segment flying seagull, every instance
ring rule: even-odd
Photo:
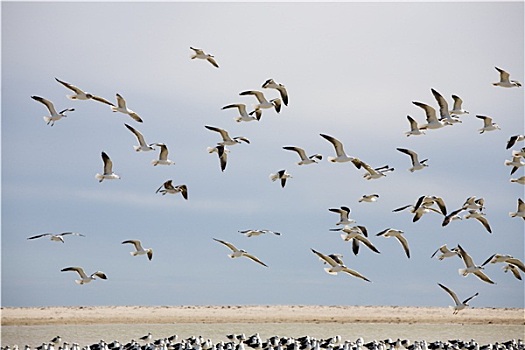
[[[336,275],[340,272],[348,273],[353,276],[364,280],[368,282],[372,282],[370,280],[358,272],[349,268],[345,266],[343,260],[342,262],[341,256],[334,254],[326,255],[319,252],[313,249],[311,249],[313,253],[317,255],[322,261],[331,266],[323,269],[329,274]]]
[[[482,119],[484,124],[482,128],[478,130],[480,134],[484,133],[485,132],[497,130],[501,130],[499,126],[499,125],[493,122],[491,117],[479,115],[476,115],[476,118]]]
[[[152,162],[151,162],[153,166],[162,165],[170,165],[175,164],[175,162],[168,159],[168,149],[166,145],[162,143],[157,143],[153,144],[160,147],[159,159],[152,160]]]
[[[492,233],[492,231],[489,223],[485,216],[485,214],[479,211],[471,209],[472,210],[468,210],[468,214],[464,216],[464,219],[469,219],[473,218],[480,222],[489,233]]]
[[[459,252],[458,254],[457,248],[448,249],[447,245],[445,244],[440,247],[432,254],[431,258],[433,258],[439,251],[440,253],[440,255],[438,257],[439,260],[442,260],[446,258],[454,256],[458,256],[459,258]]]
[[[111,106],[111,108],[113,112],[120,112],[128,115],[136,121],[141,123],[143,122],[139,115],[133,111],[131,109],[127,108],[125,99],[119,94],[117,92],[116,96],[117,100],[117,106]]]
[[[244,122],[255,121],[253,120],[259,121],[262,115],[262,113],[260,109],[255,110],[255,116],[252,116],[247,113],[245,104],[237,103],[239,104],[233,104],[227,105],[221,108],[223,110],[227,109],[236,108],[238,109],[240,115],[233,119],[237,122],[246,121]]]
[[[512,166],[511,170],[510,175],[514,174],[520,167],[525,166],[525,162],[523,161],[521,156],[519,152],[513,151],[512,156],[512,160],[505,160],[504,164],[507,166]]]
[[[417,101],[413,101],[412,103],[417,106],[421,108],[425,111],[427,124],[419,125],[419,129],[423,130],[430,129],[438,129],[443,127],[447,124],[445,122],[441,121],[437,118],[436,110],[432,107],[426,104]]]
[[[125,125],[129,131],[130,130],[136,137],[139,144],[138,146],[133,146],[136,152],[143,151],[145,151],[143,152],[155,150],[152,146],[154,144],[147,144],[142,134],[137,130],[131,126],[127,124],[125,124]]]
[[[284,146],[283,149],[296,152],[299,156],[301,160],[296,164],[300,165],[304,165],[316,163],[323,159],[321,154],[316,154],[309,156],[307,156],[305,150],[301,148],[294,146]]]
[[[281,187],[284,188],[287,180],[288,178],[292,178],[291,174],[287,173],[286,170],[283,169],[275,173],[270,174],[270,178],[273,182],[279,179],[280,179]]]
[[[87,276],[82,267],[66,267],[61,270],[61,272],[71,271],[75,271],[79,274],[80,278],[79,280],[75,280],[76,283],[82,285],[90,282],[96,279],[95,277],[106,280],[107,278],[106,274],[105,273],[101,271],[97,271],[93,273],[89,276]]]
[[[228,247],[232,252],[229,256],[231,258],[245,257],[250,259],[266,267],[268,267],[267,265],[260,260],[255,256],[248,253],[244,250],[240,250],[238,249],[232,244],[228,242],[214,238],[212,238],[216,241]]]
[[[449,125],[462,122],[459,118],[455,117],[452,117],[449,112],[448,102],[446,100],[439,92],[432,88],[431,87],[431,91],[437,102],[440,108],[439,109],[440,117],[439,119]]]
[[[354,166],[355,164],[357,168],[363,168],[367,171],[366,172],[363,176],[366,180],[374,179],[378,179],[382,177],[386,176],[386,172],[394,171],[395,169],[390,167],[387,165],[376,168],[372,168],[371,166],[357,158],[355,158],[353,162]]]
[[[358,201],[359,202],[376,202],[379,198],[379,194],[372,194],[368,195],[364,194]]]
[[[492,83],[493,86],[498,86],[508,88],[516,87],[520,87],[522,86],[520,82],[515,80],[510,80],[510,74],[501,68],[495,67],[495,68],[499,73],[500,77],[500,81],[498,82]]]
[[[454,99],[453,109],[449,111],[450,114],[459,115],[465,114],[469,114],[470,113],[466,110],[462,108],[463,101],[460,97],[456,95],[452,95],[453,101]]]
[[[241,230],[237,232],[244,234],[247,237],[258,236],[263,234],[270,233],[276,235],[281,235],[281,233],[279,232],[263,229],[251,229],[247,230]]]
[[[409,122],[410,126],[410,131],[404,133],[408,137],[413,135],[416,136],[421,135],[425,135],[425,133],[419,129],[418,123],[414,120],[411,116],[407,115],[407,118]]]
[[[510,263],[506,263],[505,266],[502,267],[502,270],[506,273],[509,271],[511,271],[514,277],[519,280],[522,280],[521,274],[519,268],[515,265]]]
[[[328,157],[328,161],[336,163],[341,163],[351,161],[353,162],[355,166],[359,168],[355,163],[356,162],[356,158],[348,156],[345,152],[343,146],[343,144],[337,139],[329,135],[324,134],[320,134],[320,136],[327,140],[332,144],[334,148],[336,153],[336,157]]]
[[[520,176],[522,177],[510,179],[510,182],[516,183],[520,184],[525,185],[525,176]]]
[[[388,228],[384,230],[375,235],[377,236],[390,237],[395,237],[401,244],[408,258],[410,258],[410,254],[408,242],[404,236],[402,235],[404,232],[400,230],[389,228]]]
[[[516,142],[524,141],[525,139],[525,135],[512,135],[507,142],[506,149],[509,149],[514,146]]]
[[[517,211],[515,212],[510,212],[509,215],[511,217],[520,217],[525,220],[525,205],[524,201],[520,198],[518,198]]]
[[[225,171],[227,164],[227,153],[230,151],[224,147],[226,146],[218,144],[220,145],[218,145],[214,147],[208,147],[207,150],[210,154],[211,153],[217,152],[220,162],[221,171]]]
[[[205,125],[205,127],[209,130],[217,132],[220,134],[223,141],[217,144],[225,146],[228,145],[235,145],[241,143],[241,141],[246,143],[249,144],[250,142],[248,139],[242,136],[235,137],[231,138],[226,130],[216,127]]]
[[[429,166],[425,163],[429,160],[425,159],[421,161],[419,161],[418,154],[415,152],[411,150],[403,148],[396,148],[397,150],[410,156],[412,165],[412,167],[408,169],[411,173],[412,172],[423,169]]]
[[[190,49],[194,51],[194,53],[191,57],[191,59],[195,59],[195,58],[199,59],[203,59],[206,60],[214,66],[214,67],[219,68],[219,66],[215,60],[213,55],[205,53],[202,49],[194,48],[195,47],[190,47]]]
[[[101,182],[105,179],[107,180],[120,179],[120,176],[114,173],[113,172],[112,168],[113,164],[109,156],[104,152],[101,153],[104,165],[103,170],[104,168],[103,174],[96,173],[95,178],[98,179],[100,183]]]
[[[493,254],[480,266],[484,266],[489,263],[493,264],[498,263],[506,263],[511,264],[518,267],[521,271],[525,272],[525,266],[523,262],[517,258],[512,257],[514,256],[509,255],[497,254]]]
[[[259,103],[255,105],[255,110],[274,108],[277,113],[279,113],[281,109],[281,105],[282,103],[280,98],[276,98],[269,101],[268,101],[264,95],[261,91],[251,90],[247,90],[249,91],[244,91],[239,93],[239,95],[243,96],[248,95],[252,95],[256,97]]]
[[[112,106],[114,106],[114,104],[107,100],[101,97],[85,92],[79,88],[73,85],[66,82],[62,81],[55,77],[55,80],[67,88],[71,90],[76,94],[72,95],[67,95],[68,98],[72,100],[94,100]]]
[[[448,293],[454,301],[455,302],[455,306],[451,306],[454,310],[453,314],[455,315],[460,311],[468,307],[469,307],[468,302],[475,297],[479,295],[479,293],[476,293],[470,297],[466,299],[461,302],[460,301],[457,296],[456,293],[447,287],[439,283],[437,284]]]
[[[64,117],[68,116],[64,113],[66,112],[76,110],[73,108],[68,108],[63,110],[58,113],[57,112],[52,102],[46,99],[39,96],[31,96],[32,99],[41,103],[45,105],[51,115],[49,116],[44,116],[43,118],[47,125],[51,124],[51,126],[53,126],[55,122],[59,120]]]
[[[349,218],[349,217],[351,210],[349,207],[345,206],[341,206],[340,208],[329,208],[328,210],[335,213],[339,214],[340,218],[340,220],[335,224],[338,225],[347,225],[351,224],[355,222],[355,220]]]
[[[69,235],[73,235],[85,237],[83,234],[72,232],[65,232],[58,234],[46,233],[37,235],[30,237],[27,238],[28,240],[37,239],[42,237],[49,236],[51,241],[55,241],[64,243],[64,236]]]
[[[122,244],[133,244],[135,248],[135,251],[129,253],[133,256],[142,255],[147,255],[148,258],[151,262],[153,255],[153,249],[150,248],[144,249],[140,240],[126,240],[121,243]]]
[[[284,85],[279,83],[277,83],[272,79],[268,79],[262,84],[262,88],[272,88],[278,90],[280,94],[281,98],[283,102],[287,107],[288,104],[288,94],[286,89]]]
[[[458,269],[458,273],[464,277],[469,274],[473,274],[481,280],[490,284],[496,284],[482,271],[484,267],[480,266],[476,266],[468,253],[458,244],[457,249],[458,247],[458,252],[460,256],[464,262],[466,268],[462,269]]]
[[[173,186],[172,181],[173,180],[167,180],[157,189],[155,193],[159,193],[159,192],[163,195],[168,194],[166,193],[172,194],[181,193],[184,199],[188,200],[188,195],[187,186],[185,185],[181,185]]]
[[[360,242],[366,245],[370,249],[374,252],[379,254],[380,252],[367,238],[368,235],[366,227],[362,226],[350,226],[346,225],[342,228],[329,229],[332,231],[343,231],[341,237],[345,242],[352,241],[352,250],[355,255],[357,255],[359,251],[359,244]]]

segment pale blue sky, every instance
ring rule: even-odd
[[[441,244],[462,245],[479,265],[494,252],[524,258],[524,220],[508,217],[524,193],[523,186],[509,182],[507,138],[524,132],[523,89],[504,89],[490,85],[499,79],[494,65],[510,71],[512,78],[524,82],[524,2],[498,3],[142,3],[40,3],[2,2],[2,306],[91,305],[279,304],[448,306],[453,302],[437,285],[438,281],[456,291],[461,298],[480,293],[470,304],[475,307],[524,307],[524,284],[501,270],[502,264],[486,266],[486,273],[498,284],[489,285],[472,276],[460,277],[457,270],[463,266],[459,259],[436,260],[429,257]],[[430,214],[413,224],[409,212],[392,213],[392,209],[414,202],[421,194],[442,196],[450,212],[460,206],[468,196],[485,197],[486,213],[495,234],[489,235],[477,221],[465,220],[441,227],[441,216]],[[407,114],[423,123],[425,113],[411,102],[419,101],[438,107],[429,89],[434,88],[451,102],[452,93],[461,96],[470,115],[462,117],[463,123],[407,139]],[[236,111],[220,109],[230,103],[254,104],[255,98],[237,95],[243,90],[256,89],[269,77],[287,86],[291,102],[278,114],[267,109],[259,122],[235,123]],[[357,257],[332,229],[339,218],[327,209],[347,205],[358,224],[366,226],[380,255],[363,248]],[[367,181],[353,165],[328,163],[334,148],[318,134],[329,134],[343,141],[347,153],[376,166],[388,164],[396,169],[385,178]],[[55,81],[56,77],[111,100],[120,93],[145,122],[141,125],[97,102],[67,100],[69,92]],[[206,152],[219,138],[203,125],[213,125],[250,139],[252,143],[230,147],[228,167],[222,174],[217,156]],[[167,143],[174,166],[153,168],[150,163],[159,152],[135,153],[132,146],[137,143],[123,123],[131,124],[144,134],[147,141]],[[372,284],[346,275],[329,276],[310,248],[326,253],[343,253],[346,264],[369,278]],[[59,109],[76,108],[51,128],[44,123],[45,107],[29,98],[32,94],[49,98]],[[78,287],[75,274],[59,272],[65,266],[82,266],[89,272],[104,270],[109,279]],[[223,239],[249,251],[269,265],[267,269],[246,259],[229,259],[228,249],[211,238]],[[296,155],[281,148],[291,144],[324,156],[322,163],[300,167]],[[101,150],[108,153],[121,180],[98,183],[93,175],[102,170]],[[389,226],[403,230],[413,252],[408,260],[397,241],[374,235]],[[154,191],[166,180],[188,185],[189,201],[179,196],[161,196]],[[427,159],[430,167],[410,174],[408,157],[396,151],[397,147],[411,148]],[[139,239],[154,250],[154,260],[129,256],[130,246],[119,243],[126,239]],[[87,237],[66,237],[66,244],[25,238],[40,233],[78,231]],[[191,60],[191,45],[215,54],[219,70],[204,61]],[[245,237],[236,231],[250,228],[264,228],[282,232],[282,236]],[[492,116],[502,129],[479,135],[482,123],[475,114]],[[269,180],[269,174],[285,168],[293,176],[284,189]],[[370,193],[381,194],[378,203],[357,203],[360,196]],[[278,97],[276,90],[264,91],[269,98]],[[512,178],[524,175],[522,168]]]

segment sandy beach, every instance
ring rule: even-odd
[[[69,307],[35,307],[29,308],[5,307],[1,308],[2,326],[21,325],[70,325],[93,324],[139,324],[202,323],[402,323],[411,324],[416,323],[439,324],[478,324],[525,325],[525,310],[516,308],[473,308],[464,310],[454,316],[450,308],[419,307],[357,306],[273,306],[157,306],[153,307],[137,306]]]

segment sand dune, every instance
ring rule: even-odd
[[[233,323],[328,323],[332,322],[345,323],[419,323],[442,324],[448,323],[469,324],[509,324],[518,325],[525,324],[525,309],[511,308],[473,308],[464,310],[457,315],[452,315],[452,310],[447,308],[421,307],[356,306],[273,306],[157,306],[153,307],[133,306],[73,307],[53,307],[31,308],[2,307],[2,325],[40,325],[111,324],[118,323],[127,324],[148,323],[152,324],[175,323],[218,323],[222,322]]]

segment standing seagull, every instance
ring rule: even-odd
[[[328,157],[328,161],[336,163],[341,163],[351,161],[357,166],[355,163],[356,162],[356,158],[348,156],[345,152],[343,146],[343,144],[337,139],[331,136],[324,134],[320,134],[320,136],[324,138],[330,142],[333,146],[335,150],[336,154],[336,157]]]
[[[340,220],[335,224],[338,225],[348,225],[356,222],[355,221],[355,220],[350,219],[349,217],[351,210],[349,207],[345,206],[341,206],[340,208],[329,208],[329,211],[340,214]]]
[[[97,271],[93,273],[89,276],[87,276],[83,268],[81,267],[66,267],[61,270],[61,272],[72,271],[74,271],[78,273],[81,279],[77,280],[75,280],[76,283],[82,285],[90,282],[96,279],[94,278],[96,277],[106,280],[107,278],[106,274],[105,273],[101,271]]]
[[[354,270],[350,269],[344,265],[344,263],[339,255],[334,254],[326,255],[319,252],[313,249],[311,249],[313,253],[317,255],[323,262],[329,264],[330,267],[323,269],[329,274],[335,275],[339,272],[344,272],[356,277],[364,280],[368,282],[372,282],[370,280],[358,272]]]
[[[153,166],[162,165],[170,165],[175,164],[175,162],[168,159],[168,149],[166,145],[162,143],[155,143],[155,145],[160,147],[159,159],[152,160],[152,164]]]
[[[232,244],[228,242],[221,240],[213,238],[216,241],[228,247],[233,252],[228,256],[231,258],[245,257],[250,259],[266,267],[268,267],[268,266],[255,256],[252,255],[248,253],[244,250],[240,250],[238,249]]]
[[[384,230],[375,235],[377,236],[390,237],[395,237],[401,244],[408,258],[410,258],[410,254],[408,242],[404,236],[402,235],[404,232],[400,230],[388,228]]]
[[[71,90],[76,94],[72,95],[67,95],[68,98],[72,100],[93,100],[98,101],[111,106],[114,106],[114,104],[103,98],[92,94],[91,93],[87,93],[82,90],[79,88],[73,85],[55,78],[55,80],[67,88]]]
[[[214,67],[219,68],[219,66],[215,60],[213,55],[205,53],[202,49],[201,49],[190,47],[190,49],[194,51],[194,53],[191,57],[191,59],[195,59],[196,58],[200,59],[204,59],[206,60],[214,66]]]
[[[227,105],[221,108],[223,110],[233,108],[237,108],[239,112],[240,116],[239,116],[233,119],[237,122],[246,121],[244,122],[255,121],[253,120],[259,121],[261,117],[262,113],[261,110],[255,110],[255,117],[252,116],[247,113],[245,104],[239,104],[233,104]]]
[[[408,137],[412,135],[416,136],[421,135],[425,135],[425,133],[419,129],[418,123],[414,120],[411,116],[407,115],[407,118],[409,122],[410,126],[410,131],[404,133]]]
[[[281,98],[283,102],[287,107],[288,103],[288,94],[286,89],[284,85],[279,83],[276,83],[273,79],[269,79],[262,84],[262,88],[272,88],[278,90],[280,94]]]
[[[454,310],[453,314],[455,315],[460,311],[468,307],[469,307],[468,302],[475,297],[480,293],[476,293],[470,297],[461,302],[460,301],[457,296],[456,293],[447,287],[439,283],[437,284],[448,293],[454,301],[455,302],[455,306],[451,306]]]
[[[301,160],[301,161],[297,163],[299,165],[303,165],[317,163],[321,160],[322,160],[322,155],[320,154],[316,154],[309,156],[307,156],[304,150],[304,149],[298,147],[292,146],[284,146],[283,149],[297,152]]]
[[[153,255],[153,249],[149,248],[145,249],[143,248],[140,240],[126,240],[121,243],[122,244],[127,244],[129,243],[134,245],[136,251],[131,252],[129,253],[133,256],[142,255],[147,255],[148,258],[151,262]]]
[[[72,232],[66,232],[58,234],[46,233],[26,238],[29,240],[41,238],[41,237],[50,236],[50,240],[64,243],[64,238],[62,238],[66,235],[75,235],[85,237],[83,234]]]
[[[425,124],[418,127],[423,130],[428,129],[438,129],[444,127],[446,124],[438,119],[436,114],[436,110],[432,107],[426,104],[420,102],[414,101],[412,103],[417,106],[421,108],[425,111],[426,115],[427,124]]]
[[[454,101],[453,109],[449,111],[450,114],[459,115],[464,114],[468,114],[470,113],[466,110],[462,108],[463,101],[460,97],[456,95],[452,95],[452,97]]]
[[[136,152],[143,151],[149,151],[156,150],[151,146],[154,144],[147,144],[143,136],[139,131],[127,124],[124,125],[136,136],[138,143],[139,141],[139,146],[133,146]]]
[[[255,105],[255,110],[274,108],[277,113],[279,113],[281,109],[281,99],[277,98],[273,99],[269,101],[267,100],[262,92],[254,90],[247,90],[249,91],[244,91],[238,94],[242,96],[249,95],[254,95],[257,99],[259,103]]]
[[[45,105],[51,115],[49,116],[44,116],[43,118],[47,125],[51,124],[51,126],[53,126],[55,122],[59,120],[64,117],[68,116],[64,113],[66,112],[75,110],[76,109],[72,108],[65,109],[57,113],[55,108],[52,102],[46,99],[39,96],[31,96],[32,99],[41,103]]]
[[[458,269],[458,273],[464,277],[469,274],[473,274],[481,280],[490,284],[495,284],[487,275],[483,273],[483,266],[476,266],[468,253],[458,244],[457,249],[458,247],[458,252],[460,256],[464,262],[466,268],[462,269]]]
[[[484,123],[482,128],[478,130],[480,134],[481,134],[487,131],[501,130],[498,124],[497,124],[493,122],[491,117],[479,115],[476,115],[477,118],[482,119]]]
[[[525,205],[524,201],[520,198],[518,198],[517,211],[515,212],[510,212],[509,215],[511,217],[520,217],[525,220]]]
[[[286,170],[283,169],[275,173],[270,174],[270,178],[273,182],[279,179],[280,179],[282,189],[283,187],[284,189],[287,180],[288,178],[292,178],[291,174],[287,173]]]
[[[231,138],[226,130],[216,127],[205,125],[205,127],[209,130],[214,131],[220,133],[221,137],[223,141],[217,144],[226,146],[227,145],[235,145],[241,143],[241,141],[246,143],[249,144],[250,142],[248,139],[242,136],[235,137]]]
[[[188,195],[187,186],[185,185],[181,185],[173,186],[172,181],[173,180],[168,180],[162,184],[156,191],[155,193],[159,193],[159,192],[163,195],[168,194],[166,193],[172,194],[181,193],[184,199],[188,200]]]
[[[498,82],[492,83],[493,86],[498,86],[508,88],[516,87],[520,87],[522,86],[520,82],[518,81],[508,79],[510,78],[510,74],[501,68],[495,67],[495,68],[499,73],[500,77],[500,81]]]
[[[220,145],[218,145],[214,147],[208,147],[207,149],[209,153],[212,153],[217,152],[220,162],[221,171],[225,171],[227,164],[227,154],[230,150],[226,149],[224,145],[218,144]]]
[[[408,169],[411,173],[412,172],[423,169],[428,166],[425,162],[429,161],[426,159],[419,161],[418,154],[415,152],[411,150],[403,148],[396,148],[397,150],[410,156],[412,164],[412,167]]]
[[[113,106],[111,106],[112,111],[115,112],[120,112],[124,114],[127,114],[136,121],[141,123],[143,122],[139,115],[133,111],[131,109],[127,108],[125,99],[119,94],[117,92],[116,96],[117,100],[117,107]]]
[[[105,179],[107,180],[120,179],[120,176],[114,173],[113,172],[112,167],[113,165],[111,160],[109,156],[104,152],[101,153],[104,165],[103,170],[104,168],[103,174],[96,173],[95,178],[98,179],[100,183],[101,182]]]

